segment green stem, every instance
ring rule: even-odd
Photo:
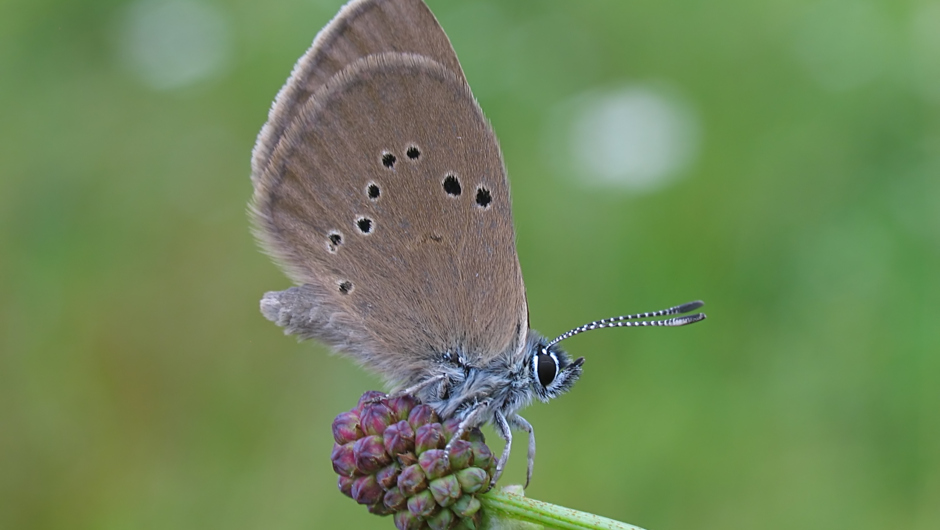
[[[638,527],[589,513],[579,511],[528,498],[513,491],[522,492],[522,487],[510,486],[501,490],[494,489],[486,493],[478,495],[485,512],[484,526],[491,529],[508,528],[545,528],[575,530],[644,530]]]

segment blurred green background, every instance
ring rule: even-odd
[[[940,60],[940,1],[584,1],[449,2],[431,1],[463,64],[469,81],[499,135],[512,181],[516,229],[533,327],[551,336],[594,318],[655,309],[701,297],[710,319],[687,329],[603,330],[566,341],[568,352],[587,357],[583,378],[569,395],[524,413],[538,431],[539,453],[530,496],[655,529],[940,528]],[[258,314],[260,294],[290,284],[253,242],[245,215],[251,147],[275,94],[315,35],[340,7],[340,1],[149,0],[121,1],[4,0],[0,10],[0,528],[392,528],[337,492],[329,461],[331,420],[379,380],[313,343],[300,344]],[[524,481],[524,451],[519,451],[507,471],[506,483]],[[660,131],[641,149],[631,149],[630,134]]]

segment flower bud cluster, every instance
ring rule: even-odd
[[[450,442],[460,425],[457,419],[441,421],[430,406],[420,404],[414,396],[406,395],[389,398],[381,392],[365,392],[353,410],[339,414],[331,425],[335,442],[331,457],[334,471],[339,475],[339,490],[377,515],[393,515],[398,530],[423,529],[479,528],[482,514],[480,501],[475,495],[488,489],[495,469],[495,458],[487,446],[479,429],[472,429],[458,440]]]

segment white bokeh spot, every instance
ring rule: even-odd
[[[168,90],[186,87],[219,75],[228,66],[232,53],[231,29],[228,20],[220,10],[212,6],[188,0],[139,0],[128,5],[118,17],[117,36],[118,53],[124,66],[145,85],[156,90]]]
[[[567,153],[566,174],[580,183],[590,186],[616,187],[637,192],[651,192],[662,188],[673,181],[694,162],[698,150],[699,136],[699,124],[692,107],[671,91],[656,85],[632,85],[613,90],[583,94],[570,101],[561,112],[561,123],[555,124],[566,129],[563,145],[549,146],[553,150],[560,147]]]

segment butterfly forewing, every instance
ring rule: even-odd
[[[508,185],[497,140],[462,76],[438,62],[417,54],[386,53],[358,59],[323,84],[296,113],[272,154],[267,168],[257,179],[253,210],[262,241],[298,284],[308,284],[306,295],[312,299],[305,334],[322,340],[380,371],[396,382],[415,382],[428,374],[428,363],[438,363],[445,352],[458,353],[472,365],[518,351],[527,331],[524,289],[515,247]]]
[[[343,7],[333,20],[317,35],[312,46],[298,61],[290,78],[277,97],[271,109],[268,122],[261,131],[252,158],[253,182],[263,173],[281,136],[310,96],[328,80],[348,65],[365,56],[390,52],[411,53],[420,54],[440,63],[463,79],[463,73],[449,40],[432,13],[421,0],[354,0]]]

